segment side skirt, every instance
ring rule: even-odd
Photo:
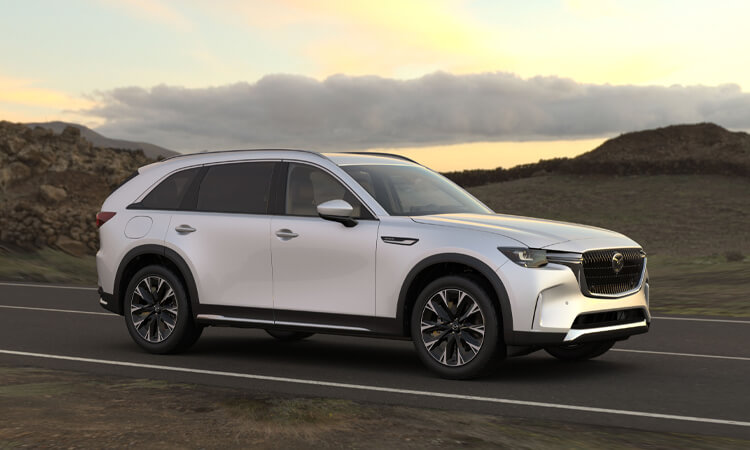
[[[366,316],[272,309],[200,304],[196,309],[196,321],[200,324],[211,326],[222,326],[269,329],[291,331],[301,331],[317,333],[394,338],[407,338],[403,334],[398,319]]]

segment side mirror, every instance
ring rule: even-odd
[[[352,217],[353,211],[353,207],[346,201],[340,199],[336,199],[321,203],[317,207],[317,211],[320,217],[326,220],[335,221],[341,223],[348,228],[357,225],[357,221]]]

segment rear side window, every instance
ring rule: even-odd
[[[178,210],[182,200],[190,185],[200,168],[192,168],[175,173],[169,176],[151,191],[140,203],[140,208],[153,209]]]
[[[201,182],[197,199],[197,210],[208,212],[243,213],[252,214],[266,214],[268,209],[271,179],[276,162],[250,162],[248,163],[236,163],[210,166]]]

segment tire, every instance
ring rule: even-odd
[[[505,357],[505,346],[501,339],[501,326],[496,309],[488,294],[475,277],[451,275],[439,278],[428,284],[419,295],[412,311],[410,324],[411,334],[417,353],[424,364],[443,378],[454,379],[470,379],[487,373]]]
[[[562,361],[581,361],[595,358],[604,354],[614,345],[615,341],[601,341],[599,342],[594,342],[578,344],[572,344],[545,348],[545,351],[549,354]]]
[[[286,342],[297,341],[307,338],[315,334],[311,332],[302,332],[288,331],[274,330],[266,329],[265,331],[271,336],[278,340]]]
[[[193,345],[201,334],[203,327],[195,324],[186,291],[179,278],[171,271],[163,266],[151,265],[139,270],[132,278],[126,290],[123,307],[126,325],[133,340],[142,348],[151,353],[162,354],[184,351]]]

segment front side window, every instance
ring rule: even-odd
[[[271,179],[276,162],[248,162],[246,163],[234,163],[209,166],[205,175],[202,180],[198,191],[196,207],[196,211],[213,212],[257,214],[266,214],[268,209]]]
[[[317,205],[330,200],[343,199],[353,206],[353,218],[372,218],[358,199],[343,185],[336,179],[326,172],[316,167],[304,164],[290,163],[289,167],[286,190],[285,209],[285,214],[299,216],[318,216]]]
[[[180,204],[195,176],[201,168],[197,167],[191,169],[183,170],[175,173],[169,176],[152,190],[140,203],[138,206],[142,208],[149,209],[176,210],[180,208]]]
[[[349,165],[341,167],[354,179],[392,216],[411,216],[456,213],[493,214],[492,211],[465,191],[442,176],[424,167],[417,165],[387,164],[370,164],[366,165]]]

